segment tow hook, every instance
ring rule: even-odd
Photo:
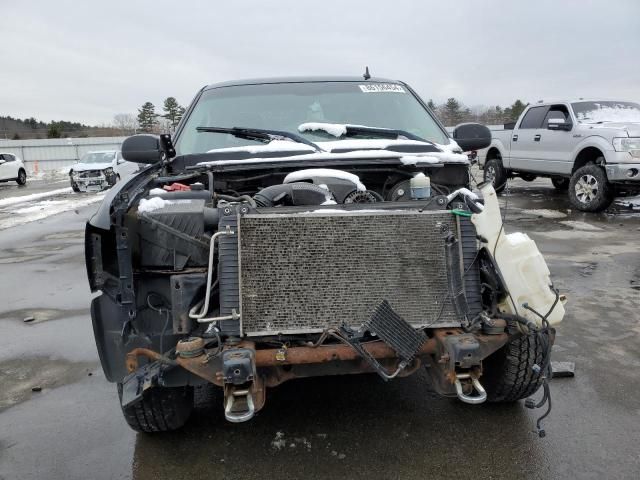
[[[457,396],[462,401],[469,404],[480,404],[486,401],[487,397],[486,391],[480,383],[476,375],[472,373],[457,373],[456,378],[454,383]],[[473,387],[476,391],[477,395],[473,396],[465,394],[463,391],[461,380],[470,380]]]
[[[254,417],[255,410],[253,401],[253,397],[249,389],[245,389],[239,390],[234,387],[225,388],[225,418],[229,421],[235,423],[239,423],[247,421]]]
[[[224,381],[224,390],[225,398],[224,402],[225,412],[225,417],[229,422],[238,423],[250,420],[254,416],[255,410],[254,394],[255,388],[254,382],[256,378],[255,350],[246,348],[233,348],[223,351],[222,357],[222,370]]]

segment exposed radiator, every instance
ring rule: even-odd
[[[236,306],[241,313],[242,333],[250,335],[270,335],[280,333],[305,333],[316,332],[345,323],[356,328],[368,319],[384,299],[412,326],[460,326],[448,292],[444,242],[447,231],[451,231],[458,237],[462,237],[461,247],[475,241],[474,228],[461,228],[459,218],[446,211],[397,210],[393,211],[296,214],[250,214],[239,217],[238,237],[226,239],[225,243],[238,245],[238,252],[221,250],[220,266],[221,270],[221,314]],[[473,249],[464,249],[461,256],[464,266],[471,265]],[[224,322],[223,329],[235,327],[231,322]],[[473,300],[470,304],[472,311],[478,309]],[[477,282],[472,281],[474,289],[478,288]]]

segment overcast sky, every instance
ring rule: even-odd
[[[286,75],[361,74],[367,64],[374,75],[406,80],[426,99],[433,98],[438,104],[452,95],[468,105],[510,105],[517,97],[529,102],[552,97],[604,97],[640,101],[640,1],[418,1],[302,1],[132,1],[32,1],[0,0],[0,115],[37,118],[46,121],[63,119],[91,124],[110,123],[116,113],[136,113],[142,102],[151,101],[158,107],[167,96],[174,96],[185,106],[202,85],[231,79]]]

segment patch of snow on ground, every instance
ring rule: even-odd
[[[271,442],[271,448],[278,451],[283,449],[286,445],[286,440],[284,437],[284,433],[280,431],[278,431],[275,436],[273,440]]]
[[[63,200],[48,200],[40,201],[30,206],[7,212],[11,216],[0,220],[0,230],[21,225],[35,221],[41,220],[60,213],[81,208],[103,200],[105,192],[94,195],[75,195]]]
[[[320,130],[325,132],[333,136],[338,138],[345,135],[347,132],[347,125],[343,124],[322,123],[310,122],[301,124],[298,128],[299,132],[314,131]]]
[[[13,213],[20,215],[27,214],[47,209],[48,210],[52,207],[68,203],[64,200],[45,200],[36,203],[35,205],[28,207],[20,208],[16,209]]]
[[[594,225],[585,222],[579,221],[569,220],[558,222],[564,225],[577,230],[588,231],[603,231],[603,229]]]
[[[547,209],[526,209],[522,211],[523,213],[550,219],[554,219],[563,218],[567,217],[567,214],[559,211]]]
[[[167,191],[161,188],[154,188],[149,191],[150,196],[151,195],[161,195],[167,193]]]
[[[162,208],[173,203],[173,202],[164,199],[156,196],[149,199],[145,198],[141,199],[138,205],[138,212],[141,213],[151,212],[158,209]]]
[[[53,196],[72,193],[72,188],[70,187],[59,189],[53,190],[46,192],[36,193],[28,195],[19,196],[0,199],[0,207],[22,203],[36,200],[48,197]]]
[[[287,175],[283,181],[283,183],[291,183],[316,177],[325,178],[336,178],[348,181],[354,184],[359,191],[365,191],[366,189],[365,185],[361,183],[359,177],[352,173],[335,169],[328,169],[318,168],[316,169],[305,169],[292,172]]]

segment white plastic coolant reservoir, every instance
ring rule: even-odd
[[[506,234],[502,228],[502,219],[496,192],[490,183],[480,188],[485,201],[483,211],[473,215],[471,219],[476,228],[477,234],[487,240],[487,248],[492,254],[495,250],[495,261],[503,277],[505,285],[517,307],[517,313],[522,316],[535,322],[540,325],[542,320],[532,312],[524,308],[522,304],[527,304],[544,316],[551,309],[556,297],[549,287],[551,284],[550,273],[546,263],[533,240],[521,232]],[[553,325],[562,321],[565,311],[562,301],[558,302],[548,318],[549,323]],[[506,301],[499,305],[500,309],[508,313],[516,313],[508,296]]]

